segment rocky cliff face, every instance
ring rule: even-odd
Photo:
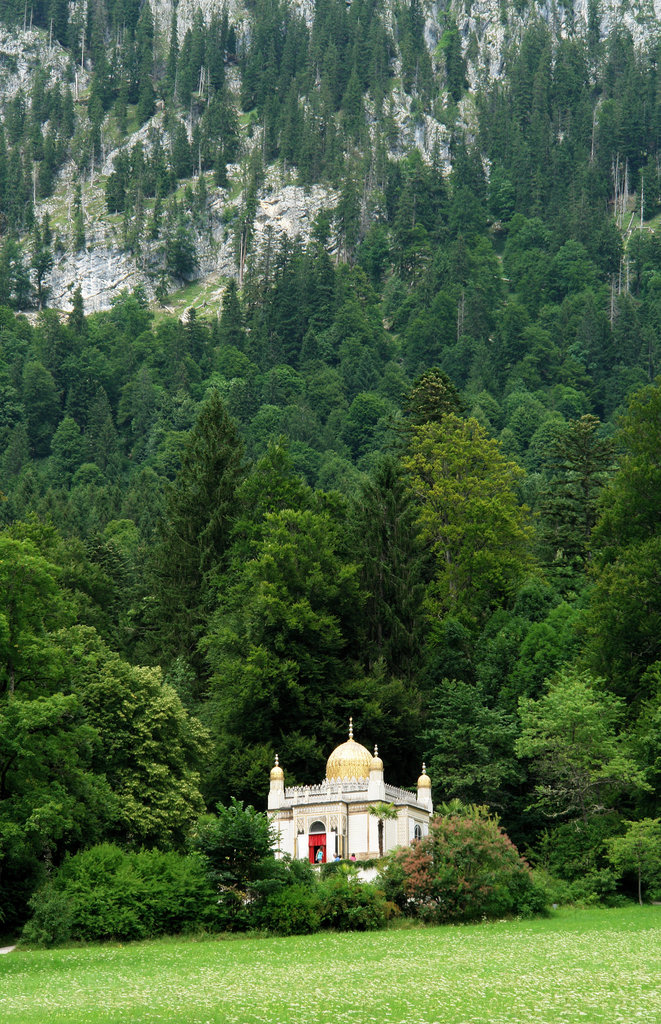
[[[508,52],[516,45],[526,27],[540,18],[556,37],[586,36],[590,27],[604,37],[619,25],[629,30],[638,45],[657,32],[661,14],[661,0],[566,0],[566,6],[555,0],[452,0],[448,5],[437,0],[422,0],[425,17],[425,38],[431,53],[435,54],[450,13],[457,24],[467,65],[467,75],[471,89],[502,76]],[[80,283],[87,312],[107,308],[119,290],[141,284],[152,297],[159,263],[158,244],[145,242],[137,256],[123,250],[118,228],[107,219],[97,169],[97,181],[84,183],[86,249],[71,253],[66,224],[70,211],[63,217],[62,242],[49,281],[51,304],[68,310],[74,288]],[[274,173],[267,177],[255,223],[255,247],[283,233],[308,239],[312,221],[319,209],[334,207],[338,196],[318,185],[307,192],[283,181]],[[65,79],[70,66],[68,54],[41,31],[0,32],[0,98],[11,98],[21,89],[27,94],[36,68],[45,68],[49,79]],[[209,225],[195,239],[200,275],[218,280],[237,274],[231,212],[241,200],[235,196],[229,209],[227,192],[210,188]],[[416,145],[428,157],[435,145],[446,158],[450,131],[432,117],[413,112],[410,98],[398,86],[393,93],[393,109],[402,153]],[[231,21],[238,26],[239,34],[250,32],[250,10],[238,0],[192,0],[178,0],[177,23],[180,39],[192,25],[195,12],[200,10],[206,20],[227,5]],[[174,0],[151,0],[160,51],[167,52]],[[67,188],[73,188],[72,168],[62,176],[56,200],[43,203],[37,212],[56,213],[57,203],[66,205]],[[77,67],[71,88],[84,90],[89,83],[89,69]],[[385,0],[383,16],[395,35],[394,0]],[[313,0],[293,0],[309,22],[313,19]],[[108,146],[100,173],[110,174],[116,151]],[[139,139],[148,146],[148,124],[124,144],[130,146]],[[470,102],[462,104],[463,117],[470,120]]]
[[[78,252],[64,252],[59,255],[47,282],[50,289],[49,304],[65,311],[71,308],[73,291],[80,284],[86,313],[108,309],[114,297],[123,289],[134,290],[139,284],[150,298],[154,298],[155,271],[160,262],[159,243],[144,243],[138,256],[121,250],[115,237],[102,220],[94,222],[90,218],[86,227],[86,248]],[[254,225],[254,246],[259,251],[268,241],[275,244],[282,235],[307,241],[315,218],[321,209],[333,207],[337,203],[338,195],[327,188],[315,186],[308,190],[292,185],[282,184],[270,179],[259,202]],[[205,279],[216,294],[222,293],[222,281],[236,275],[235,238],[227,214],[226,193],[220,190],[210,200],[209,228],[195,236],[200,278]]]
[[[428,43],[431,49],[437,45],[448,12],[456,20],[466,47],[473,32],[477,37],[478,43],[488,51],[489,65],[494,75],[498,73],[498,63],[506,45],[518,37],[522,29],[534,19],[541,18],[555,34],[560,36],[585,35],[588,28],[591,5],[594,9],[601,36],[605,37],[617,26],[628,29],[637,44],[657,31],[661,14],[661,0],[599,0],[593,5],[590,0],[566,0],[565,4],[557,0],[450,0],[449,4],[435,0],[423,0],[422,6],[425,13]],[[207,21],[213,13],[227,8],[231,21],[239,25],[250,25],[249,11],[241,0],[182,0],[176,4],[178,32],[180,39],[192,25],[196,11],[200,10]],[[165,40],[169,37],[174,0],[152,0],[155,26]],[[291,0],[311,25],[314,9],[314,0]],[[384,0],[384,19],[391,22],[395,0]]]
[[[661,0],[587,0],[566,0],[565,5],[555,0],[541,0],[535,2],[500,0],[451,0],[450,9],[457,23],[468,64],[468,77],[471,88],[488,80],[498,79],[502,75],[504,62],[508,50],[518,42],[524,29],[537,20],[544,21],[555,38],[587,37],[591,18],[601,38],[605,38],[617,27],[629,30],[636,45],[640,45],[657,33],[661,14]],[[426,30],[428,45],[432,48],[439,42],[444,17],[439,3],[428,4],[426,11]]]
[[[17,95],[19,91],[28,92],[35,72],[39,69],[45,70],[47,83],[57,80],[66,81],[69,56],[57,42],[51,44],[46,34],[38,30],[10,31],[0,25],[0,102],[4,103]]]

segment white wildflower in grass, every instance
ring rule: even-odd
[[[631,908],[619,910],[563,911],[551,919],[357,934],[323,934],[282,939],[171,941],[53,951],[17,951],[0,960],[0,1000],[2,1024],[202,1024],[580,1024],[659,1024],[661,1000],[661,908]]]

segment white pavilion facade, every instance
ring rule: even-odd
[[[328,758],[325,779],[318,785],[286,787],[283,770],[276,757],[270,776],[268,812],[277,837],[276,855],[302,859],[319,864],[339,858],[371,859],[379,856],[379,827],[381,823],[383,852],[408,845],[427,834],[432,811],[431,784],[423,763],[416,793],[385,783],[384,767],[376,746],[373,755],[353,738],[351,718],[348,740],[337,747]],[[370,809],[382,810],[382,804],[391,805],[392,818],[380,820]]]

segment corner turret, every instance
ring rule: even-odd
[[[270,786],[268,798],[268,810],[274,810],[283,807],[285,802],[284,783],[284,774],[283,770],[279,765],[278,756],[276,753],[275,758],[275,763],[270,773]]]
[[[367,796],[368,801],[386,801],[383,760],[378,756],[378,748],[375,744],[374,753],[370,763]]]
[[[431,813],[432,812],[431,787],[431,781],[429,777],[426,773],[426,767],[424,763],[422,765],[422,773],[419,777],[417,783],[417,802]]]

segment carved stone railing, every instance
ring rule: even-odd
[[[417,803],[417,793],[388,784],[386,784],[385,787],[386,800],[395,801],[393,800]]]
[[[290,786],[285,788],[285,800],[294,802],[298,804],[318,800],[353,800],[366,797],[368,787],[368,779],[355,779],[347,780],[326,780],[319,784],[307,786]],[[393,802],[417,803],[417,792],[386,784],[385,789],[386,800]]]
[[[366,793],[369,781],[362,779],[345,780],[331,781],[326,780],[320,784],[308,786],[293,786],[285,788],[285,800],[308,801],[312,798],[339,799],[354,793]]]

